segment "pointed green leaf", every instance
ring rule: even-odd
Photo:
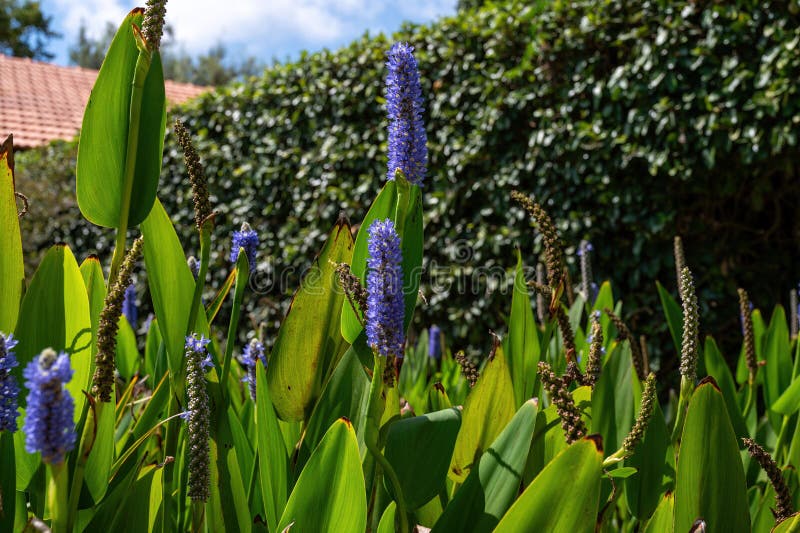
[[[473,465],[488,448],[513,416],[515,411],[515,404],[513,386],[502,347],[498,346],[492,359],[487,362],[476,384],[465,401],[461,428],[458,435],[449,472],[450,478],[458,482],[464,481]]]
[[[116,366],[120,375],[124,380],[129,381],[139,368],[141,356],[138,350],[136,336],[131,326],[126,317],[123,314],[119,319],[116,340]]]
[[[498,533],[527,531],[582,532],[590,533],[594,531],[599,504],[603,454],[599,439],[585,438],[572,444],[549,463],[533,481],[504,516],[494,531]]]
[[[267,524],[270,531],[276,531],[278,521],[283,511],[287,500],[288,474],[288,456],[276,415],[270,398],[270,394],[263,365],[257,365],[256,420],[257,437],[256,442],[258,456],[259,478],[261,493],[264,503]]]
[[[360,363],[352,347],[345,352],[331,377],[326,384],[322,393],[307,424],[303,445],[308,454],[319,444],[329,427],[337,420],[342,417],[346,417],[351,420],[358,431],[363,430],[363,420],[366,416],[366,409],[362,407],[365,403],[369,388],[370,380]]]
[[[396,513],[396,503],[392,500],[389,505],[385,509],[377,528],[377,533],[395,533],[396,531],[395,527]]]
[[[538,331],[534,317],[529,293],[524,274],[524,267],[519,249],[517,249],[517,263],[508,328],[508,362],[514,389],[516,405],[520,406],[529,398],[533,396],[535,382],[537,375],[537,366],[540,355],[539,338]]]
[[[698,386],[691,397],[683,431],[677,466],[674,531],[688,531],[697,518],[704,518],[709,532],[726,532],[749,531],[750,521],[744,473],[735,434],[729,418],[723,396],[712,378],[706,378]]]
[[[650,421],[642,439],[636,447],[632,456],[625,461],[625,465],[633,467],[637,470],[635,474],[625,480],[625,494],[628,505],[633,515],[642,520],[648,519],[655,511],[662,499],[662,495],[670,488],[671,482],[674,473],[669,470],[667,454],[675,453],[669,448],[669,434],[661,408],[656,401]]]
[[[93,420],[97,420],[93,444],[85,468],[85,482],[94,502],[99,503],[105,495],[109,485],[109,476],[113,460],[114,444],[116,393],[112,390],[110,403],[97,402],[94,407],[94,412],[89,415]]]
[[[345,419],[340,419],[332,425],[304,468],[292,492],[276,531],[282,531],[290,525],[292,533],[320,533],[361,532],[365,530],[367,511],[366,491],[357,441],[352,425]]]
[[[273,403],[280,417],[285,420],[302,420],[313,407],[321,391],[323,384],[347,347],[340,333],[340,309],[345,298],[339,287],[335,269],[337,263],[350,263],[353,251],[353,241],[349,224],[344,220],[339,220],[333,228],[325,245],[301,283],[293,298],[286,316],[281,326],[271,354],[267,377]]]
[[[86,258],[80,266],[89,301],[90,314],[92,326],[93,337],[96,338],[99,322],[100,315],[102,311],[106,294],[106,284],[101,264],[97,256],[92,255]],[[92,359],[91,372],[94,372],[94,358],[97,348],[96,343],[92,343]]]
[[[778,305],[773,312],[768,329],[765,334],[763,355],[766,362],[764,369],[763,393],[765,404],[770,408],[781,396],[791,383],[793,367],[791,355],[789,336],[785,314],[782,306]],[[776,432],[780,431],[782,417],[773,412],[768,415],[773,428]]]
[[[647,524],[644,533],[673,533],[674,493],[668,492],[663,497],[657,507],[652,517]]]
[[[795,514],[783,521],[772,529],[771,533],[796,533],[800,532],[800,513],[795,513]]]
[[[13,146],[12,138],[10,135],[0,147],[0,248],[1,252],[0,257],[0,332],[7,334],[14,330],[16,323],[25,279],[22,246],[15,192]]]
[[[461,413],[456,407],[401,420],[391,424],[387,435],[384,455],[396,472],[409,510],[417,509],[443,490],[455,443],[461,423]],[[387,482],[387,490],[393,495],[393,488]]]
[[[195,280],[187,264],[185,255],[177,234],[166,212],[157,199],[149,216],[140,226],[144,240],[143,244],[144,260],[154,309],[160,331],[164,339],[169,370],[176,377],[175,384],[182,384],[184,368],[184,352],[185,338],[195,286]],[[204,312],[199,312],[195,326],[196,333],[208,335],[208,328]]]
[[[131,101],[132,89],[139,52],[135,42],[133,25],[141,26],[143,10],[137,7],[126,16],[113,39],[97,77],[84,113],[78,150],[76,177],[77,198],[82,215],[96,225],[113,228],[119,225],[123,199],[130,115],[139,112],[140,122],[128,222],[129,227],[137,225],[146,218],[155,200],[161,165],[166,117],[163,74],[159,53],[155,52],[142,89],[141,109],[133,111]]]
[[[70,354],[70,364],[74,374],[67,387],[75,402],[74,421],[79,421],[85,400],[83,391],[88,389],[91,361],[91,347],[93,343],[92,326],[86,289],[80,269],[69,247],[60,243],[50,248],[38,268],[24,297],[14,335],[20,341],[15,351],[20,365],[13,370],[21,384],[22,368],[44,349],[49,347],[58,352],[64,351]],[[21,407],[26,402],[20,398]]]
[[[528,400],[520,408],[470,473],[463,485],[457,491],[454,498],[446,507],[433,529],[437,532],[461,531],[490,532],[495,527],[517,496],[529,451],[537,416],[537,400]]]
[[[736,388],[733,377],[728,366],[719,350],[716,343],[711,336],[706,338],[705,347],[703,353],[707,373],[714,378],[721,390],[728,410],[729,415],[737,437],[746,437],[748,434],[743,415],[737,401]]]

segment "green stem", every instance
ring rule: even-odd
[[[122,194],[120,205],[120,216],[117,228],[116,242],[110,270],[108,286],[112,287],[116,280],[125,254],[126,242],[132,192],[135,173],[141,116],[141,108],[144,84],[150,67],[151,55],[149,51],[140,49],[137,59],[133,78],[130,104],[125,167]]]
[[[676,451],[677,453],[678,442],[681,436],[690,397],[693,391],[693,383],[689,381],[686,377],[681,377],[681,386],[678,407],[676,417],[676,421],[671,438],[676,447]]]
[[[230,389],[231,388],[227,386],[230,372],[233,348],[236,340],[236,336],[243,298],[244,290],[248,283],[250,272],[248,258],[244,249],[240,249],[236,266],[237,271],[231,315],[227,333],[225,352],[221,377],[220,382],[223,398],[224,405],[227,405],[227,401]]]
[[[50,479],[47,493],[48,503],[51,515],[51,529],[53,533],[64,533],[68,532],[68,516],[69,512],[68,499],[68,470],[63,462],[49,464],[50,474]]]
[[[190,335],[194,330],[198,313],[202,302],[202,293],[209,266],[210,256],[210,237],[212,225],[212,221],[206,221],[200,229],[200,264],[198,274],[195,285],[188,323],[187,322],[186,334]]]
[[[745,421],[746,421],[750,411],[754,404],[755,392],[756,385],[754,381],[748,381],[748,388],[746,400],[745,405],[743,411],[743,417]]]
[[[399,479],[391,464],[387,461],[381,452],[381,447],[379,443],[380,431],[380,423],[385,407],[385,396],[383,392],[383,376],[386,365],[386,358],[375,354],[374,359],[373,374],[370,388],[365,431],[365,445],[378,463],[378,467],[389,479],[392,486],[400,522],[400,533],[410,533],[405,501]],[[376,491],[379,488],[376,481]]]

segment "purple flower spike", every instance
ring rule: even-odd
[[[366,329],[368,344],[382,356],[402,357],[404,344],[404,311],[402,259],[400,248],[400,239],[391,220],[374,220],[368,231],[368,257]]]

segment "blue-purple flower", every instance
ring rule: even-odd
[[[210,339],[206,338],[202,335],[198,338],[196,334],[193,334],[185,338],[185,349],[187,353],[193,352],[201,355],[200,360],[201,369],[206,372],[214,366],[210,355],[206,347],[210,343]]]
[[[267,366],[267,362],[263,343],[256,339],[252,339],[248,345],[244,349],[241,358],[241,362],[245,365],[247,372],[243,379],[244,382],[248,383],[251,400],[256,401],[256,366],[259,361],[263,364],[265,369]]]
[[[441,332],[440,328],[436,325],[432,325],[429,329],[428,334],[429,346],[428,355],[432,358],[437,360],[441,358],[442,352]]]
[[[395,43],[388,53],[386,87],[386,105],[389,122],[388,141],[388,166],[387,179],[392,181],[398,168],[402,173],[411,184],[422,185],[427,171],[427,157],[426,134],[422,118],[422,108],[423,100],[417,62],[413,54],[414,48],[406,43]]]
[[[240,231],[234,231],[232,238],[232,245],[230,257],[231,262],[236,263],[239,255],[240,249],[244,249],[248,259],[250,269],[254,270],[256,266],[257,249],[259,244],[259,239],[257,234],[247,222],[242,224]]]
[[[25,435],[25,450],[30,453],[41,452],[42,460],[47,463],[61,463],[65,454],[74,448],[76,437],[73,425],[74,405],[73,398],[63,386],[71,380],[73,373],[68,355],[64,352],[58,353],[49,348],[44,350],[27,365],[23,372],[29,392],[25,420],[23,428]]]
[[[375,220],[368,229],[368,257],[366,330],[368,343],[380,356],[402,357],[404,344],[404,311],[402,257],[400,247],[400,239],[391,220]]]
[[[135,329],[138,318],[138,310],[136,302],[136,290],[134,284],[132,283],[126,287],[122,306],[122,312],[131,326]]]
[[[14,433],[17,429],[18,403],[19,387],[15,377],[10,374],[12,368],[18,367],[18,362],[12,349],[18,344],[11,334],[7,336],[0,332],[0,431],[8,431]]]

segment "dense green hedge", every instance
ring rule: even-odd
[[[800,187],[797,168],[797,134],[800,127],[800,22],[795,3],[746,1],[728,2],[626,0],[557,2],[538,8],[517,0],[489,3],[428,26],[406,26],[395,38],[415,44],[424,85],[431,164],[425,195],[427,260],[456,269],[455,277],[479,267],[506,269],[514,264],[513,249],[519,243],[531,263],[538,243],[519,209],[509,204],[509,189],[518,188],[542,199],[564,232],[571,254],[580,237],[595,243],[595,272],[611,279],[626,301],[625,313],[635,331],[653,333],[662,320],[653,282],[658,278],[673,290],[672,235],[681,233],[706,306],[716,307],[724,322],[705,324],[703,329],[738,335],[737,285],[745,286],[758,306],[782,299],[797,278]],[[294,267],[286,286],[295,287],[300,269],[307,266],[341,209],[358,222],[384,179],[386,126],[382,103],[383,61],[389,38],[365,36],[346,48],[303,56],[298,62],[269,68],[262,77],[208,94],[177,111],[195,135],[210,178],[221,237],[248,219],[262,236],[262,271],[278,272]],[[416,324],[439,323],[462,343],[486,347],[488,328],[499,329],[511,297],[483,287],[478,295],[434,294],[422,276],[428,305],[421,305]],[[195,250],[190,199],[180,153],[168,134],[161,197],[184,231],[187,252]],[[63,162],[75,153],[49,148],[45,158],[33,151],[17,158],[21,191],[52,176],[62,188]],[[96,233],[61,216],[57,237],[76,243],[79,250],[108,252],[108,236],[95,244]],[[259,297],[255,322],[280,319],[285,298],[274,289]],[[22,229],[52,218],[52,202],[41,197]],[[226,275],[225,250],[219,247],[214,275],[218,281]]]

